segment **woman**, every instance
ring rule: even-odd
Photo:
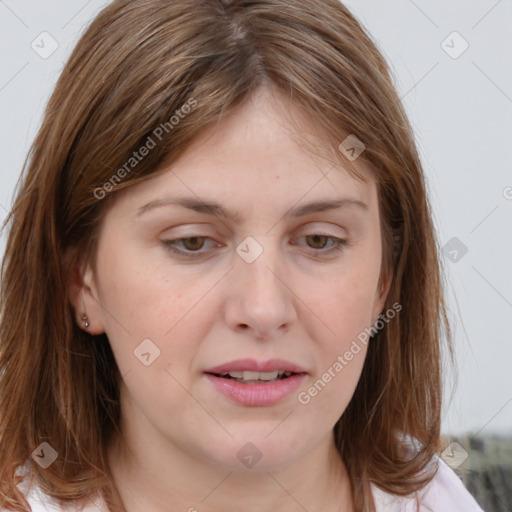
[[[421,164],[410,128],[384,60],[367,33],[343,5],[335,1],[116,0],[99,14],[78,43],[57,84],[31,152],[11,216],[9,239],[3,266],[0,399],[2,448],[1,505],[7,510],[28,504],[37,512],[52,504],[63,509],[151,511],[304,510],[382,511],[415,510],[481,510],[449,468],[440,460],[441,356],[443,334],[449,340],[436,242]]]

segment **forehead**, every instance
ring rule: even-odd
[[[228,205],[238,205],[238,209],[255,208],[264,204],[287,204],[291,207],[303,201],[311,201],[317,199],[346,199],[368,203],[372,202],[375,186],[370,169],[362,162],[350,162],[366,180],[362,181],[351,174],[332,153],[332,148],[321,134],[319,124],[299,107],[281,94],[269,89],[261,89],[221,121],[203,131],[177,160],[167,164],[160,173],[125,191],[126,200],[146,203],[156,200],[155,194],[194,197],[198,200],[213,200]]]

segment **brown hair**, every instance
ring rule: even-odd
[[[339,162],[357,174],[338,147],[348,134],[356,135],[367,146],[360,159],[370,166],[377,182],[383,234],[383,271],[394,273],[386,304],[400,303],[404,309],[373,338],[354,397],[335,427],[335,441],[350,474],[357,511],[373,510],[370,482],[396,495],[406,495],[420,489],[435,476],[428,463],[439,450],[440,437],[442,340],[451,341],[443,294],[441,263],[424,178],[412,131],[396,91],[385,60],[364,28],[338,0],[116,0],[106,7],[87,28],[62,72],[45,113],[44,120],[25,163],[15,203],[4,225],[11,224],[2,271],[0,334],[0,504],[11,507],[28,506],[16,486],[15,470],[30,459],[30,473],[48,495],[64,501],[82,499],[100,490],[112,511],[115,493],[106,458],[106,447],[119,422],[119,372],[105,334],[94,337],[77,327],[69,297],[64,253],[71,247],[92,263],[103,216],[120,190],[164,171],[163,164],[174,161],[203,129],[220,120],[262,85],[272,84],[321,123],[326,141],[337,153]],[[60,454],[47,470],[32,462],[30,453],[45,440]],[[126,163],[162,125],[168,129],[148,155],[127,172]],[[417,450],[407,458],[402,451],[404,435],[415,440]],[[170,117],[180,115],[180,122],[170,128]],[[198,104],[181,117],[185,105]]]

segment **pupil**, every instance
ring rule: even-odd
[[[204,238],[202,237],[189,237],[182,240],[187,248],[187,249],[194,250],[200,249],[201,248],[203,244],[199,243],[199,247],[194,241],[202,240]],[[187,243],[192,240],[192,244]],[[192,247],[189,246],[192,245]]]
[[[311,235],[308,237],[314,239],[317,241],[313,243],[318,243],[318,239],[324,239],[324,243],[326,236],[324,235]],[[325,246],[323,245],[325,244],[321,244],[321,247]],[[317,246],[316,248],[318,248]]]

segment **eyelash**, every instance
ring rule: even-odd
[[[211,240],[211,238],[206,236],[197,236],[184,237],[170,240],[163,240],[162,243],[166,249],[175,254],[188,258],[198,258],[206,253],[203,251],[185,251],[176,248],[176,244],[185,240],[189,240],[193,238],[205,239],[206,240]],[[316,236],[325,237],[334,241],[334,243],[330,249],[311,249],[315,252],[329,254],[336,252],[343,251],[345,247],[349,245],[348,240],[342,239],[323,233],[312,233],[314,234],[305,235],[301,238]]]

